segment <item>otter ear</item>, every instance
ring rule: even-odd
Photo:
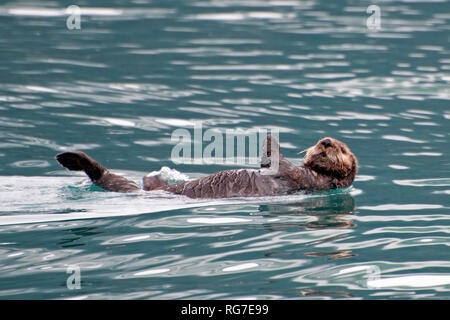
[[[278,142],[276,138],[275,138],[270,135],[269,134],[263,142],[261,162],[261,167],[270,167],[272,162],[271,160],[276,158],[278,162],[278,160],[281,154],[280,153],[280,147]]]

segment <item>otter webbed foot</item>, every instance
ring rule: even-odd
[[[105,173],[106,169],[96,161],[83,152],[79,151],[73,152],[66,152],[56,155],[56,160],[64,167],[72,171],[84,171],[92,181],[96,181]]]
[[[56,160],[64,167],[72,171],[84,171],[86,174],[94,184],[108,191],[123,192],[135,192],[140,190],[139,186],[134,182],[116,174],[112,173],[92,158],[83,152],[79,151],[73,152],[66,152],[56,155]]]

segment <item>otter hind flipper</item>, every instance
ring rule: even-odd
[[[68,169],[72,171],[82,171],[83,169],[80,163],[80,155],[74,152],[67,152],[56,155],[56,160],[63,166]]]
[[[57,155],[56,160],[63,166],[68,169],[72,171],[84,171],[92,181],[98,180],[105,173],[106,169],[96,161],[83,152],[65,152]]]
[[[83,171],[86,173],[93,183],[108,191],[121,192],[134,192],[140,190],[139,186],[134,182],[116,174],[112,173],[92,158],[83,152],[79,151],[74,152],[65,152],[57,155],[56,159],[61,165],[70,170],[75,171]]]

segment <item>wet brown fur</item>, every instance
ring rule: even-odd
[[[307,149],[305,157],[304,166],[322,174],[340,179],[344,179],[345,177],[357,175],[358,163],[357,159],[345,143],[330,137],[326,137],[319,140],[317,144]],[[330,143],[323,143],[328,140]]]

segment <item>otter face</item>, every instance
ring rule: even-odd
[[[357,159],[347,146],[345,143],[330,137],[325,137],[318,141],[317,144],[307,149],[306,152],[304,166],[324,175],[331,176],[338,178],[343,178],[353,174],[353,176],[356,174],[358,167]]]

